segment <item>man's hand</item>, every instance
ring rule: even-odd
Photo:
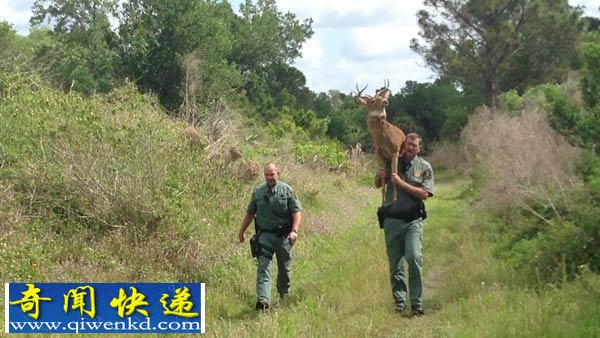
[[[292,233],[291,231],[288,237],[290,241],[290,243],[292,246],[294,245],[296,241],[298,236],[297,232],[292,231]]]
[[[394,184],[398,186],[402,186],[403,181],[404,182],[397,173],[392,173],[391,175],[391,179]]]
[[[240,243],[244,243],[245,241],[245,231],[240,231],[238,235],[238,238]]]

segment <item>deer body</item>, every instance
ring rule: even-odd
[[[367,120],[367,124],[375,149],[376,153],[383,161],[385,166],[385,160],[393,160],[398,158],[402,151],[402,144],[404,143],[405,135],[403,131],[383,118],[379,117],[369,117]]]
[[[390,91],[387,85],[382,88],[377,90],[375,96],[361,96],[362,92],[366,87],[359,91],[355,97],[355,103],[366,106],[368,111],[367,124],[375,150],[379,169],[385,169],[386,161],[391,161],[391,169],[392,173],[397,173],[398,163],[398,159],[402,152],[402,148],[405,140],[405,133],[398,127],[387,121],[385,109],[388,103]],[[397,192],[394,187],[393,194],[393,200],[397,200]],[[382,204],[385,197],[385,190],[383,190],[382,195]],[[383,188],[385,188],[385,184],[382,184]]]

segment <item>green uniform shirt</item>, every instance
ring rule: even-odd
[[[291,226],[292,214],[302,210],[301,204],[293,190],[288,184],[278,181],[274,187],[270,189],[266,182],[255,188],[252,194],[251,200],[247,208],[247,212],[254,215],[259,229],[266,230],[274,230]]]
[[[401,178],[413,186],[421,187],[427,191],[430,197],[433,196],[434,190],[434,186],[433,171],[431,165],[426,160],[416,155],[415,158],[410,162],[410,166],[406,171],[402,171],[401,159],[399,159],[398,172]],[[393,184],[390,179],[391,175],[391,163],[389,163],[387,168],[388,172],[388,176],[386,178],[387,185],[386,192],[386,204],[393,202]],[[400,202],[405,198],[411,198],[408,193],[399,193],[397,197]]]

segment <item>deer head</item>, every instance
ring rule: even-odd
[[[389,88],[389,81],[384,81],[384,87],[377,89],[374,96],[362,95],[362,92],[368,87],[366,86],[360,90],[358,89],[358,85],[356,86],[357,92],[355,96],[355,102],[359,105],[363,105],[367,107],[368,115],[369,118],[373,117],[386,118],[386,113],[385,109],[388,104],[389,97],[391,92]]]

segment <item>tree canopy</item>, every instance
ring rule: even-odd
[[[494,107],[498,93],[513,88],[524,88],[530,85],[564,78],[569,65],[569,61],[574,55],[579,37],[577,23],[581,14],[580,10],[569,6],[567,0],[464,0],[460,1],[442,0],[425,0],[424,4],[428,9],[419,11],[417,15],[422,41],[415,39],[411,40],[411,48],[425,58],[426,63],[442,77],[449,79],[465,90],[480,94],[487,106]]]
[[[313,36],[312,19],[299,20],[294,13],[280,11],[275,0],[245,0],[235,12],[228,1],[210,0],[36,0],[33,6],[32,31],[27,37],[17,35],[9,24],[0,24],[0,71],[23,70],[37,73],[60,89],[91,95],[108,92],[125,81],[133,81],[140,91],[154,93],[168,113],[204,116],[225,102],[237,105],[242,113],[280,131],[303,129],[303,134],[316,138],[327,136],[346,144],[370,145],[365,112],[355,104],[351,94],[332,89],[325,93],[314,93],[307,86],[305,75],[293,63],[301,56],[302,46]],[[411,41],[411,48],[423,56],[428,65],[437,72],[438,78],[434,83],[408,82],[391,97],[388,108],[388,118],[409,132],[420,132],[428,142],[447,138],[456,139],[474,107],[482,103],[494,107],[498,93],[513,90],[520,94],[530,86],[542,83],[561,82],[572,69],[580,69],[585,102],[590,107],[598,104],[596,67],[598,36],[598,19],[581,17],[581,9],[570,7],[566,0],[425,0],[426,8],[417,14],[421,39]]]

